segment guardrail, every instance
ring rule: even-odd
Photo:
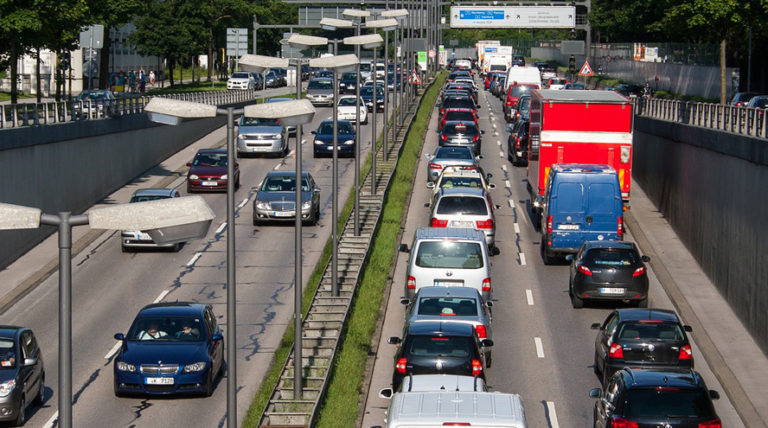
[[[143,96],[123,97],[106,101],[101,100],[71,101],[0,105],[0,130],[5,129],[61,123],[82,120],[92,120],[141,113],[148,102],[153,97]],[[197,92],[163,95],[159,97],[198,102],[208,104],[223,105],[249,101],[257,98],[257,94],[262,93],[253,91],[222,91]]]
[[[641,116],[734,133],[747,136],[763,138],[768,138],[768,120],[766,110],[758,108],[736,107],[737,106],[664,99],[656,99],[636,98],[635,103],[635,114]]]

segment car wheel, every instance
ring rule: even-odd
[[[253,225],[256,226],[260,226],[264,224],[261,221],[254,217],[253,220]]]
[[[24,396],[22,396],[19,403],[19,408],[18,410],[16,419],[14,421],[13,425],[16,426],[23,426],[25,422],[26,416],[25,412],[26,408],[26,402]]]
[[[542,260],[545,265],[550,265],[554,264],[554,258],[551,254],[546,243],[544,238],[542,238],[540,249]]]
[[[315,210],[311,224],[315,227],[318,223],[319,221],[320,211],[318,206]]]
[[[208,378],[206,382],[204,394],[206,397],[210,397],[213,393],[214,383],[214,376],[212,370],[210,370],[209,373]]]
[[[44,382],[45,378],[44,373],[43,373],[40,380],[39,390],[34,400],[34,404],[37,405],[42,405],[44,401],[45,391],[45,386]]]
[[[596,351],[594,354],[593,371],[595,374],[596,375],[599,377],[601,374],[598,364],[598,356]]]
[[[573,308],[576,309],[582,308],[584,305],[584,301],[578,297],[571,291],[569,294],[570,294],[571,303]]]
[[[648,299],[646,296],[646,298],[641,300],[637,302],[637,307],[640,308],[647,308],[648,306]]]
[[[179,243],[181,242],[175,244],[171,247],[171,251],[174,252],[179,252],[181,248],[182,244],[183,243]]]
[[[287,156],[289,153],[290,152],[288,143],[286,142],[285,146],[281,154],[283,158]]]

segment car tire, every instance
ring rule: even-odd
[[[636,305],[639,308],[647,308],[648,306],[648,298],[646,297],[647,298],[638,301]]]
[[[204,393],[205,398],[206,397],[210,397],[213,393],[214,385],[214,375],[211,369],[209,372],[208,378],[206,382]]]
[[[553,265],[555,261],[549,250],[544,238],[542,236],[542,240],[541,244],[540,249],[542,260],[545,265]]]
[[[574,309],[578,309],[583,308],[584,304],[584,300],[578,297],[571,291],[569,292],[572,306]]]
[[[262,226],[263,224],[263,222],[262,222],[256,218],[253,218],[253,225],[256,226]]]
[[[285,158],[289,153],[290,152],[288,143],[286,142],[285,146],[281,154],[281,157]]]
[[[598,365],[598,356],[596,351],[594,354],[593,371],[596,376],[601,377],[601,372]]]
[[[171,252],[179,252],[183,244],[183,243],[180,242],[175,244],[171,247]]]
[[[311,223],[311,225],[315,226],[318,224],[319,220],[320,212],[319,207],[317,207],[313,216]]]
[[[39,389],[37,394],[33,402],[36,405],[41,405],[44,403],[45,393],[45,376],[44,372],[41,376]]]
[[[25,396],[21,396],[19,403],[19,407],[16,418],[13,422],[13,426],[23,426],[26,421],[26,405]]]

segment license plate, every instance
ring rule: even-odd
[[[435,286],[442,286],[446,287],[459,286],[463,286],[463,281],[458,281],[452,280],[454,281],[448,280],[435,280],[434,283]]]
[[[273,214],[274,217],[289,217],[295,215],[291,212],[282,212],[277,211],[273,212]]]
[[[625,290],[624,288],[600,288],[601,295],[602,294],[624,294]]]
[[[214,186],[218,185],[218,182],[214,181],[204,181],[200,184],[203,186]]]
[[[332,145],[328,147],[327,146],[327,150],[331,151],[333,150],[333,146]]]
[[[151,385],[173,385],[174,383],[174,378],[170,377],[149,377],[145,378],[145,383]]]
[[[579,230],[579,225],[573,224],[561,224],[557,226],[559,230]]]
[[[470,228],[474,227],[474,226],[473,222],[469,221],[454,221],[456,220],[450,222],[451,227],[464,228]]]

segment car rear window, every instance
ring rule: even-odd
[[[349,97],[347,98],[343,98],[339,99],[338,104],[340,106],[355,106],[355,98],[353,97]],[[360,105],[363,106],[363,102],[361,100]]]
[[[446,357],[466,358],[473,355],[472,349],[473,345],[470,337],[466,336],[443,336],[439,337],[429,336],[411,336],[410,340],[405,349],[407,353],[413,356],[426,357],[437,357],[441,356]]]
[[[439,316],[478,316],[476,299],[470,298],[440,297],[424,297],[419,300],[418,309],[418,315]]]
[[[465,196],[447,196],[440,198],[437,208],[437,214],[453,214],[476,215],[488,215],[487,207],[485,199],[481,197]]]
[[[443,104],[443,108],[465,108],[474,109],[474,103],[467,99],[447,99]]]
[[[511,86],[509,89],[509,95],[513,97],[519,97],[522,95],[530,93],[530,90],[538,88],[538,86],[534,85],[519,85],[515,86]]]
[[[639,419],[662,420],[690,417],[716,418],[712,403],[706,390],[700,389],[693,389],[662,387],[656,388],[633,388],[628,391],[624,414],[623,416],[630,419]]]
[[[444,127],[444,133],[449,134],[459,134],[474,135],[478,134],[478,129],[474,125],[474,123],[447,123]]]
[[[420,243],[417,252],[415,262],[416,266],[430,268],[478,269],[484,267],[483,255],[480,243],[470,242],[440,241],[425,241]]]
[[[455,148],[445,147],[447,148],[439,148],[435,157],[439,159],[465,159],[470,160],[474,159],[473,155],[469,149],[465,149]]]
[[[482,180],[478,177],[454,176],[452,177],[444,177],[440,184],[441,188],[463,187],[470,188],[482,188]]]
[[[472,112],[450,111],[446,113],[445,118],[446,121],[461,121],[474,122],[474,116]]]
[[[595,248],[588,250],[584,257],[584,261],[586,264],[599,266],[630,266],[636,264],[640,258],[639,254],[636,250],[622,249]]]
[[[684,336],[682,330],[678,324],[666,322],[625,322],[620,326],[617,339],[634,340],[640,339],[654,341],[680,341],[684,340]]]

